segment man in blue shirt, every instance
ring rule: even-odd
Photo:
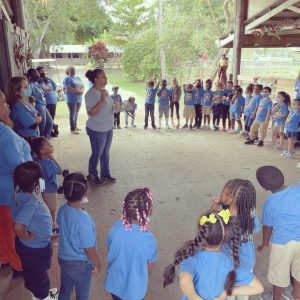
[[[149,114],[150,114],[152,126],[153,129],[156,129],[155,122],[154,114],[155,104],[155,98],[158,90],[159,84],[159,80],[156,80],[156,82],[152,81],[154,80],[149,80],[147,83],[146,89],[145,108],[145,122],[144,129],[147,129],[148,127],[148,122]]]

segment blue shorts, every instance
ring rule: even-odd
[[[292,138],[297,137],[298,133],[299,132],[293,132],[287,131],[286,134],[287,138]]]
[[[239,121],[241,118],[242,114],[240,113],[236,113],[230,112],[230,119],[233,120]]]

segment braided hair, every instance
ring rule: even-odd
[[[238,223],[236,218],[230,218],[228,224],[225,224],[222,218],[214,211],[209,211],[202,216],[210,217],[208,216],[212,213],[214,213],[217,219],[216,223],[205,222],[202,226],[198,221],[198,231],[196,237],[192,240],[185,243],[183,247],[176,251],[175,255],[174,262],[166,267],[164,273],[164,287],[165,287],[173,282],[175,277],[175,268],[184,260],[196,254],[197,251],[202,249],[208,246],[219,246],[223,244],[229,244],[232,240],[232,251],[234,263],[234,270],[228,273],[226,280],[224,284],[224,287],[228,295],[231,295],[236,279],[236,275],[235,271],[239,265],[239,260],[238,251],[240,243],[240,231]]]
[[[152,210],[153,201],[153,197],[148,188],[142,188],[136,189],[128,193],[123,203],[123,211],[121,219],[126,230],[132,230],[132,221],[135,220],[139,223],[141,231],[147,231],[148,229],[149,218]]]
[[[233,198],[236,203],[237,207],[237,215],[241,230],[242,235],[241,237],[242,243],[253,239],[254,232],[255,228],[256,201],[256,191],[253,185],[249,180],[245,180],[237,178],[236,179],[230,180],[226,183],[223,189],[222,194],[226,190]]]

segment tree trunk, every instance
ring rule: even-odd
[[[47,20],[43,26],[41,30],[40,36],[39,37],[36,42],[36,44],[34,48],[34,56],[35,58],[39,58],[43,43],[43,40],[48,29],[50,24],[50,20],[48,18]]]
[[[162,79],[166,79],[167,75],[166,57],[165,54],[163,42],[163,3],[162,5],[163,0],[157,0],[158,6],[158,14],[159,38],[160,56],[161,73]]]

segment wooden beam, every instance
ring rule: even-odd
[[[299,14],[300,14],[300,8],[294,6],[290,6],[288,9]]]
[[[238,76],[240,73],[241,60],[242,46],[242,42],[244,34],[244,22],[247,16],[247,14],[248,0],[235,0],[235,17],[236,15],[234,29],[233,52],[233,81],[235,85],[237,84],[238,80]]]
[[[300,2],[299,0],[288,0],[276,7],[260,17],[245,26],[245,32],[249,32],[248,31],[253,29],[279,13],[297,3]]]

